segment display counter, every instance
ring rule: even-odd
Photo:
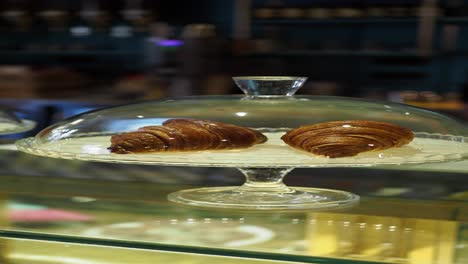
[[[227,168],[192,168],[113,164],[53,159],[34,156],[16,151],[13,146],[3,146],[0,156],[1,238],[1,263],[253,263],[429,263],[468,263],[468,206],[467,181],[464,161],[450,163],[455,169],[438,171],[434,163],[426,168],[422,165],[365,168],[317,169],[298,169],[289,175],[288,184],[295,186],[316,186],[351,191],[361,196],[360,205],[330,210],[248,210],[199,208],[167,202],[167,194],[190,187],[232,185],[244,181],[239,171]]]

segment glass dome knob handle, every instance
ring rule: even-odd
[[[300,77],[278,76],[243,76],[241,77],[233,77],[233,79],[236,84],[246,95],[253,96],[291,96],[295,94],[301,87],[307,79],[307,77]]]

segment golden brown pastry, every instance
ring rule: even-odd
[[[166,121],[160,126],[150,126],[142,127],[135,131],[112,136],[110,150],[111,152],[120,154],[169,151],[191,151],[206,150],[246,148],[264,142],[268,139],[261,133],[252,129],[219,122],[204,120],[182,119],[171,119]]]
[[[399,147],[409,143],[413,140],[414,136],[411,130],[391,123],[361,120],[352,120],[348,121],[337,121],[327,122],[304,126],[291,130],[281,137],[285,143],[293,147],[310,152],[317,155],[321,155],[334,158],[354,156],[362,152],[374,150],[382,150],[394,147]]]

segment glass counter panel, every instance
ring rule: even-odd
[[[4,151],[0,173],[0,193],[2,212],[0,219],[1,237],[23,243],[51,243],[58,248],[69,243],[101,247],[115,246],[130,250],[161,251],[245,258],[268,261],[290,261],[310,263],[429,263],[466,264],[467,250],[468,203],[463,191],[466,174],[447,175],[429,174],[393,174],[387,171],[375,170],[318,171],[324,175],[316,180],[307,177],[308,170],[299,170],[290,179],[294,185],[318,184],[324,187],[334,186],[341,189],[357,191],[362,197],[361,203],[354,207],[331,211],[267,211],[208,209],[179,205],[168,202],[166,198],[167,194],[179,190],[198,186],[226,184],[233,185],[242,179],[235,170],[170,168],[67,161],[35,157],[11,151]],[[422,188],[427,191],[423,194],[416,192]]]
[[[64,242],[55,242],[36,240],[7,238],[3,238],[1,242],[6,248],[2,253],[0,260],[6,264],[112,264],[145,263],[197,264],[214,263],[237,264],[273,264],[292,263],[287,260],[272,260],[248,257],[241,257],[222,255],[198,254],[183,252],[174,252],[155,250],[150,250],[118,247],[90,244],[83,244]],[[320,262],[307,262],[310,263],[322,263]],[[350,262],[344,261],[340,263],[348,263]]]

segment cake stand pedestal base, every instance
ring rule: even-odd
[[[212,187],[184,190],[173,193],[168,196],[168,199],[173,202],[196,206],[207,207],[227,208],[250,209],[324,209],[346,207],[356,204],[359,200],[359,196],[343,191],[327,189],[298,187],[289,187],[283,184],[282,179],[292,168],[243,168],[239,171],[243,172],[247,179],[243,186],[223,187]]]
[[[255,192],[242,192],[240,187],[236,186],[234,187],[217,187],[192,189],[180,191],[171,194],[167,197],[170,201],[189,205],[207,207],[250,209],[320,209],[350,206],[356,204],[359,200],[359,196],[343,191],[314,188],[305,188],[299,187],[289,188],[293,191],[287,193]]]

